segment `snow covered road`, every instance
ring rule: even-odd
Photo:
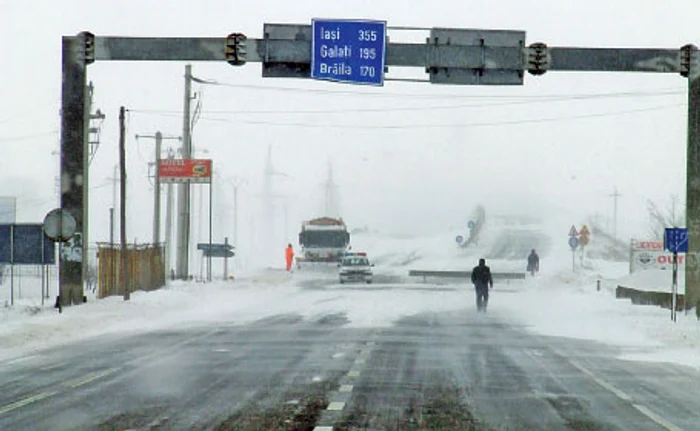
[[[0,363],[0,430],[126,429],[286,429],[293,425],[300,429],[384,429],[412,427],[416,429],[695,429],[694,414],[700,407],[700,389],[693,383],[700,378],[697,368],[653,362],[630,361],[628,357],[669,351],[659,335],[638,326],[645,319],[618,315],[633,306],[562,278],[495,286],[488,316],[475,313],[472,290],[460,284],[405,283],[401,280],[373,285],[338,285],[332,277],[268,272],[234,284],[178,285],[162,291],[134,295],[130,304],[111,300],[68,309],[62,316],[51,314],[31,316],[36,343],[20,346],[18,333],[28,334],[26,321],[1,341],[15,354]],[[50,319],[52,331],[41,331],[40,319]]]

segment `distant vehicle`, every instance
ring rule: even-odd
[[[299,236],[299,243],[301,247],[301,252],[297,259],[298,266],[302,263],[314,263],[318,262],[335,263],[340,262],[350,242],[350,235],[345,224],[341,218],[322,217],[307,221],[302,224]]]
[[[374,265],[370,263],[366,253],[362,252],[356,253],[347,252],[339,265],[339,280],[341,284],[348,282],[364,282],[370,285],[373,281],[373,273],[372,268]]]

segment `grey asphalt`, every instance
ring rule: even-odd
[[[333,430],[439,430],[627,430],[700,429],[700,373],[694,369],[670,364],[631,362],[618,359],[620,350],[592,342],[541,336],[526,331],[499,312],[495,298],[487,315],[469,308],[459,313],[427,313],[405,316],[390,327],[352,329],[343,313],[317,314],[309,320],[293,313],[273,316],[245,325],[230,324],[187,328],[87,340],[80,343],[53,348],[0,364],[0,430]]]

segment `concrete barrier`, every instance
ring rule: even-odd
[[[471,271],[449,271],[427,270],[409,270],[409,276],[414,277],[414,276],[423,277],[423,282],[427,281],[427,277],[448,278],[471,279]],[[511,273],[501,272],[495,272],[491,274],[494,281],[499,280],[523,280],[527,277],[525,273],[509,272]]]
[[[672,294],[669,292],[647,291],[631,288],[624,286],[618,285],[616,289],[616,298],[630,299],[633,304],[638,305],[656,305],[670,310],[672,307]],[[677,294],[677,299],[676,310],[685,310],[685,298],[683,294]]]

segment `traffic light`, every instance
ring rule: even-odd
[[[80,33],[79,37],[82,41],[82,52],[85,64],[87,65],[93,63],[95,60],[95,36],[91,33],[86,31]]]
[[[528,56],[527,60],[529,73],[536,76],[543,75],[547,70],[549,66],[549,62],[547,45],[544,43],[533,43],[528,48]]]
[[[226,60],[230,65],[239,66],[246,64],[247,54],[247,37],[241,33],[232,33],[226,37],[226,47],[225,52]]]
[[[682,76],[687,78],[689,76],[691,67],[693,51],[697,51],[697,47],[691,44],[687,44],[680,48],[680,73]]]

